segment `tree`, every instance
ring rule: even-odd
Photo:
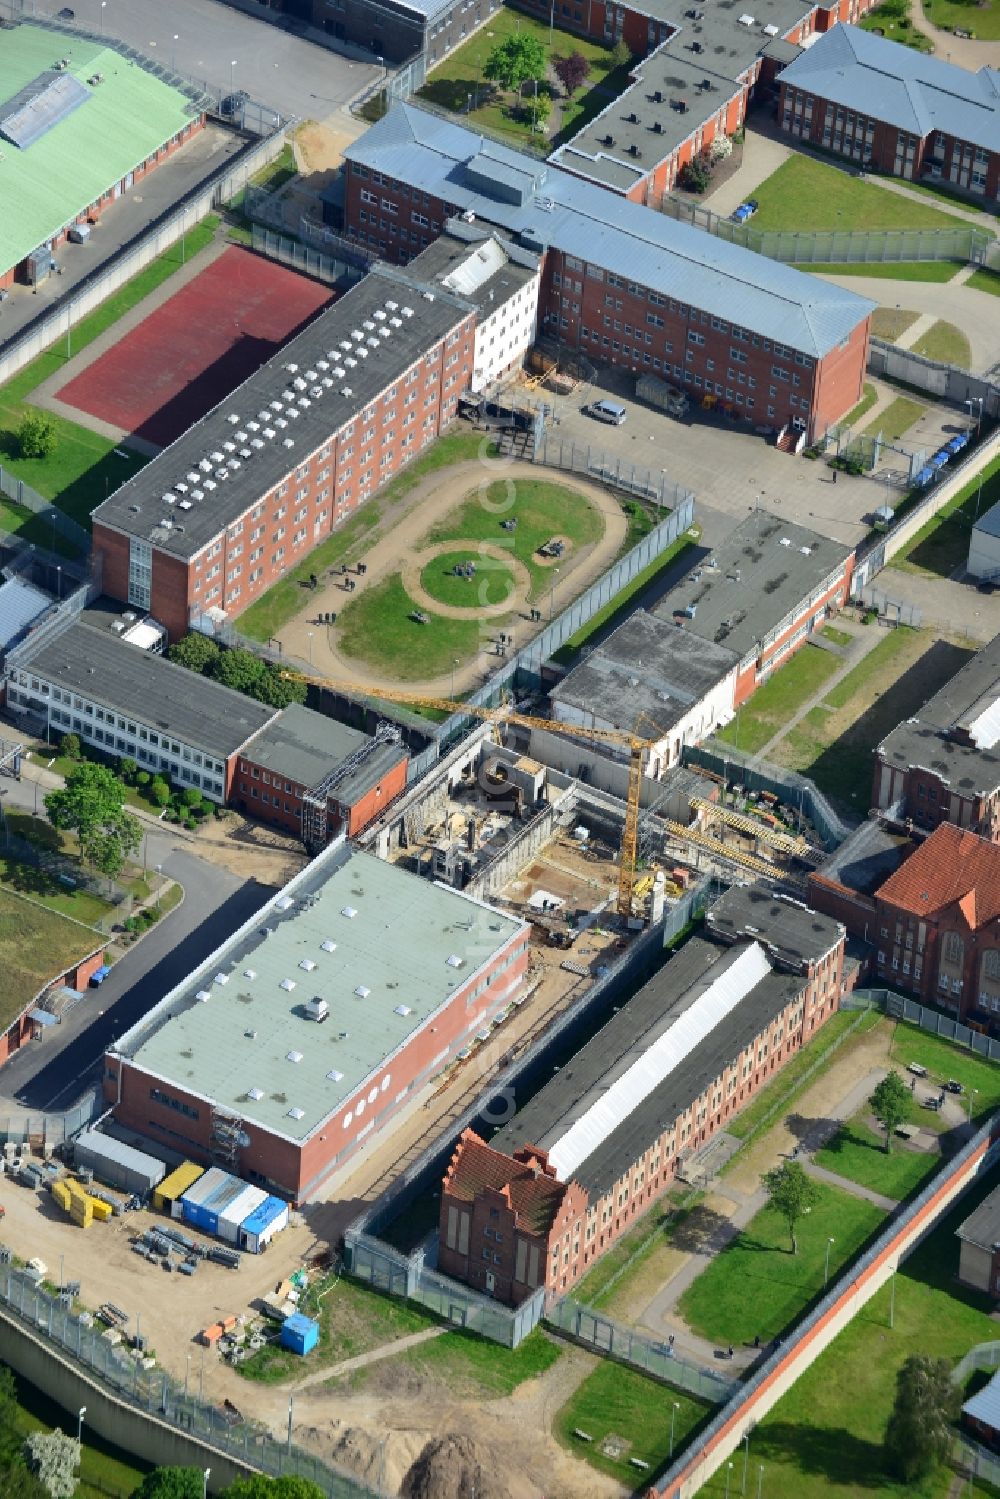
[[[82,750],[79,736],[73,733],[68,733],[61,736],[59,743],[59,751],[62,756],[77,761],[81,759]]]
[[[590,63],[578,50],[553,60],[553,68],[567,95],[571,95],[583,86],[590,73]]]
[[[8,1367],[0,1365],[0,1468],[20,1459],[22,1439],[18,1424],[19,1416],[17,1383],[12,1372]],[[0,1492],[6,1491],[0,1485]]]
[[[22,1460],[18,1459],[5,1468],[0,1466],[0,1491],[6,1499],[49,1499],[48,1491],[39,1478],[29,1471]]]
[[[200,674],[210,674],[221,653],[219,645],[211,638],[198,632],[191,632],[168,649],[168,658],[173,662]]]
[[[631,62],[632,56],[631,52],[624,40],[619,39],[615,44],[612,50],[612,58],[613,66],[617,68],[626,66]]]
[[[44,459],[51,455],[57,445],[57,435],[55,425],[51,417],[41,410],[29,410],[22,418],[17,430],[18,445],[22,457],[30,459]]]
[[[886,1131],[885,1148],[887,1153],[891,1153],[891,1144],[892,1136],[896,1129],[907,1117],[911,1100],[910,1091],[899,1072],[892,1068],[879,1083],[868,1100],[869,1105],[876,1118]]]
[[[202,792],[197,788],[192,787],[183,789],[182,796],[182,801],[184,805],[190,808],[194,808],[200,806],[202,802]]]
[[[693,193],[703,193],[709,184],[711,173],[707,162],[700,156],[682,165],[678,180],[682,188]]]
[[[164,807],[169,803],[171,793],[169,783],[161,777],[153,777],[149,787],[149,796],[155,806]]]
[[[551,112],[552,102],[548,93],[542,93],[528,98],[524,104],[524,112],[533,130],[540,128],[548,118]]]
[[[138,774],[138,765],[135,759],[127,756],[119,759],[117,767],[118,776],[127,784],[133,784]]]
[[[162,1467],[145,1476],[140,1484],[133,1490],[131,1499],[203,1499],[203,1473],[198,1467]]]
[[[260,701],[270,706],[282,708],[292,703],[304,703],[307,695],[307,684],[299,679],[283,677],[281,671],[272,666],[268,666],[258,685],[257,691],[253,694]]]
[[[267,670],[267,663],[246,648],[221,651],[211,670],[212,677],[223,685],[252,697],[257,697]]]
[[[487,57],[483,70],[484,77],[511,91],[519,91],[523,84],[530,79],[541,79],[545,76],[546,62],[545,50],[540,40],[528,34],[514,34],[493,48]]]
[[[78,1442],[57,1429],[50,1433],[36,1431],[29,1434],[24,1443],[25,1462],[30,1472],[38,1478],[51,1499],[71,1499],[77,1487],[76,1471],[79,1464],[80,1448]]]
[[[768,1197],[770,1206],[783,1217],[789,1230],[792,1254],[797,1254],[796,1225],[800,1217],[810,1210],[818,1200],[819,1191],[815,1183],[806,1173],[801,1164],[795,1161],[786,1161],[761,1176],[762,1185]]]
[[[947,1361],[922,1354],[909,1356],[898,1372],[894,1406],[887,1425],[884,1444],[889,1466],[908,1486],[928,1475],[949,1456],[954,1434],[951,1423],[957,1419],[961,1398],[950,1377],[950,1367]]]
[[[46,795],[45,806],[54,827],[74,832],[79,838],[81,857],[100,872],[112,878],[120,872],[128,855],[140,845],[142,834],[140,823],[124,809],[124,786],[106,766],[85,761],[75,768],[66,779],[64,788]]]
[[[256,1474],[237,1479],[224,1491],[223,1499],[324,1499],[323,1491],[312,1481],[293,1475],[284,1475],[277,1477]]]
[[[708,148],[707,155],[711,164],[715,165],[731,156],[733,149],[733,144],[731,138],[722,132],[715,137]]]

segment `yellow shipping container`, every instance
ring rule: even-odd
[[[70,1194],[65,1184],[62,1181],[53,1183],[52,1190],[52,1195],[58,1206],[64,1211],[68,1211],[70,1203]]]
[[[94,1219],[101,1222],[106,1222],[113,1216],[113,1210],[111,1205],[98,1199],[90,1199]]]
[[[169,1211],[170,1204],[182,1196],[204,1173],[206,1168],[191,1161],[185,1161],[172,1172],[167,1175],[153,1190],[153,1207],[161,1211]]]

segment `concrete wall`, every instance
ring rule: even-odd
[[[0,1329],[4,1363],[58,1404],[67,1413],[66,1430],[71,1433],[78,1410],[86,1405],[86,1426],[101,1437],[150,1464],[161,1466],[177,1465],[211,1469],[210,1492],[221,1491],[238,1478],[256,1471],[172,1426],[119,1400],[24,1327],[4,1308],[0,1306]]]

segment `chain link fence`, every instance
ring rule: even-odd
[[[854,830],[858,823],[850,824],[843,819],[813,781],[799,773],[756,758],[730,745],[715,747],[710,744],[684,747],[683,764],[697,768],[702,767],[730,782],[736,780],[748,790],[768,790],[787,806],[796,809],[812,824],[825,848],[832,853]]]
[[[82,1130],[96,1121],[106,1110],[100,1088],[95,1085],[83,1095],[69,1110],[59,1114],[37,1113],[0,1115],[0,1143],[27,1144],[44,1152],[69,1141]]]
[[[624,492],[650,501],[658,506],[675,510],[692,496],[687,488],[671,480],[663,469],[651,469],[587,445],[580,445],[571,440],[553,437],[544,431],[533,450],[526,455],[535,463],[585,476]]]
[[[12,1267],[9,1250],[0,1250],[8,1262],[0,1265],[0,1301],[11,1316],[74,1361],[113,1396],[246,1465],[272,1476],[295,1475],[314,1482],[329,1499],[348,1499],[375,1493],[368,1486],[291,1443],[277,1441],[260,1424],[243,1421],[234,1411],[210,1405],[187,1391],[160,1367],[145,1368],[143,1359],[124,1344],[109,1341],[102,1326],[87,1325],[65,1295],[51,1294],[35,1284],[30,1274]]]
[[[942,1012],[923,1005],[917,1000],[886,989],[860,989],[844,1001],[844,1007],[852,1008],[859,1004],[881,1009],[890,1019],[906,1021],[939,1038],[964,1047],[990,1061],[1000,1061],[1000,1041],[974,1030]]]
[[[621,1361],[651,1376],[714,1404],[721,1404],[730,1398],[739,1385],[737,1381],[729,1380],[713,1371],[688,1362],[672,1352],[671,1344],[653,1340],[570,1298],[564,1298],[546,1313],[545,1321],[592,1352]]]
[[[287,235],[255,223],[252,227],[252,248],[271,259],[294,268],[312,277],[333,284],[337,283],[350,285],[361,279],[364,273],[355,266],[331,257]]]
[[[28,484],[10,471],[0,466],[0,491],[16,504],[42,518],[51,527],[53,552],[55,547],[57,533],[74,551],[86,557],[89,553],[91,544],[90,534],[81,526],[47,500]]]

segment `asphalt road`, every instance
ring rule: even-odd
[[[120,39],[169,68],[221,90],[244,89],[256,100],[290,117],[322,119],[352,98],[383,71],[373,62],[356,62],[215,0],[104,0],[72,0],[76,23],[86,29]],[[60,0],[40,0],[34,8],[39,15],[56,15],[62,7]],[[0,13],[10,14],[9,0],[0,0]]]
[[[153,928],[143,940],[125,954],[105,983],[72,1009],[59,1027],[48,1030],[41,1042],[24,1048],[2,1069],[0,1111],[60,1111],[68,1108],[99,1074],[100,1059],[107,1046],[149,1010],[274,893],[272,888],[258,885],[253,879],[243,882],[224,870],[175,847],[161,860],[164,872],[184,885],[185,901]]]

